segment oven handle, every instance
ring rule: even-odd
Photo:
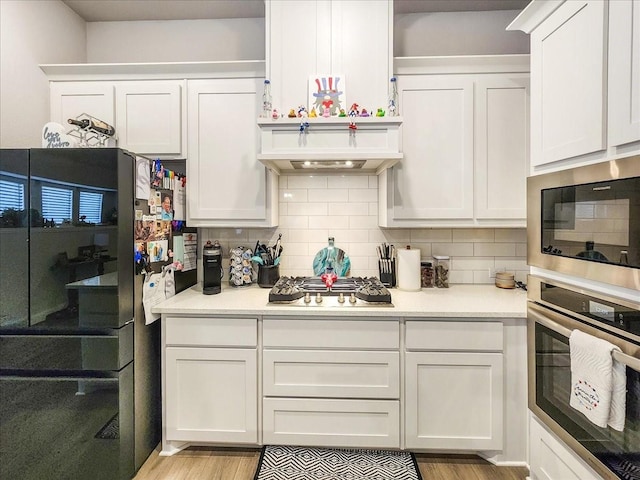
[[[569,338],[571,334],[572,330],[569,329],[550,319],[549,316],[554,316],[556,315],[560,317],[560,315],[550,311],[548,315],[540,313],[532,309],[532,305],[528,307],[528,316],[537,322],[565,337]],[[640,372],[640,359],[626,354],[618,350],[612,350],[612,357],[619,362],[639,372]]]

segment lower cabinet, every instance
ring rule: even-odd
[[[310,319],[302,320],[279,318],[266,318],[263,324],[263,443],[337,447],[400,448],[400,375],[399,320],[361,320],[333,319]]]
[[[503,343],[502,322],[460,322],[448,321],[408,321],[406,325],[405,380],[405,444],[407,448],[450,450],[500,450],[503,446]]]
[[[166,349],[166,400],[168,407],[166,413],[166,435],[168,439],[175,441],[226,442],[241,443],[257,443],[257,387],[256,383],[257,349],[186,348],[172,347]]]

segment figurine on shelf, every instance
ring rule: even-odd
[[[385,116],[385,112],[382,108],[378,108],[376,113],[376,117],[383,117]]]
[[[350,108],[348,115],[350,119],[349,128],[349,129],[353,131],[357,129],[357,127],[355,123],[355,119],[359,114],[359,107],[357,103],[353,103],[351,107]]]
[[[312,107],[310,112],[309,114],[309,118],[317,118],[317,115],[315,107]]]
[[[344,109],[341,108],[339,111],[339,115],[337,116],[342,117],[346,117],[347,115]]]
[[[330,107],[326,107],[326,105],[323,109],[322,117],[323,116],[325,118],[329,118],[331,116],[330,111]]]
[[[273,109],[272,114],[272,119],[277,119],[281,116],[280,115],[277,109]]]
[[[329,95],[325,95],[323,100],[321,104],[323,108],[323,117],[327,117],[331,115],[331,109],[333,105],[333,101]],[[327,113],[328,110],[328,115]]]
[[[299,105],[297,111],[297,116],[300,117],[307,117],[308,115],[308,113],[306,109],[307,108],[302,105]]]
[[[296,118],[297,116],[295,111],[292,107],[289,112],[288,114],[288,118]]]
[[[369,117],[370,115],[368,111],[364,108],[363,108],[360,113],[360,117]]]
[[[304,122],[301,122],[299,130],[301,134],[306,132],[309,126],[309,123],[306,121],[302,121]]]
[[[306,133],[307,128],[309,127],[309,123],[307,122],[308,114],[306,108],[303,106],[299,106],[298,109],[298,115],[301,119],[300,128],[300,133]]]

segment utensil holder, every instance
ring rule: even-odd
[[[278,280],[280,276],[279,271],[279,265],[258,265],[258,285],[263,288],[271,288],[275,285]]]
[[[395,259],[379,259],[379,277],[382,284],[386,287],[396,287],[396,266]]]

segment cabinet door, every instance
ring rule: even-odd
[[[449,450],[501,450],[503,441],[503,355],[496,353],[406,352],[406,402],[405,428],[407,448],[431,448]]]
[[[520,219],[525,227],[526,211],[526,179],[529,167],[529,75],[493,76],[476,81],[475,119],[475,217],[479,219]]]
[[[640,141],[640,5],[639,1],[623,0],[609,2],[609,31],[608,96],[609,111],[608,136],[609,146],[617,146],[631,142]]]
[[[116,127],[116,137],[118,133],[118,127],[115,122],[114,85],[108,82],[50,82],[50,120],[72,128],[66,121],[70,118],[75,118],[83,114],[89,115]]]
[[[277,190],[274,194],[273,180],[264,167],[257,159],[258,131],[256,120],[259,108],[259,93],[263,79],[238,79],[195,80],[188,83],[188,119],[189,123],[188,142],[189,156],[187,160],[187,217],[189,226],[273,226],[275,222],[271,201],[277,201]]]
[[[226,349],[167,347],[165,351],[165,418],[164,425],[166,441],[257,443],[257,351],[253,349]]]
[[[564,3],[539,27],[531,33],[532,108],[532,165],[537,166],[605,149],[606,56],[605,45],[605,11],[607,3],[599,0],[578,0]]]
[[[142,81],[138,82],[121,82],[116,85],[116,122],[118,126],[119,146],[140,154],[183,156],[187,153],[183,149],[183,132],[186,133],[183,120],[182,81]]]
[[[432,219],[473,219],[473,81],[469,78],[426,76],[402,76],[398,78],[399,100],[403,115],[402,140],[403,160],[393,168],[390,188],[392,216],[394,221],[422,221]]]

